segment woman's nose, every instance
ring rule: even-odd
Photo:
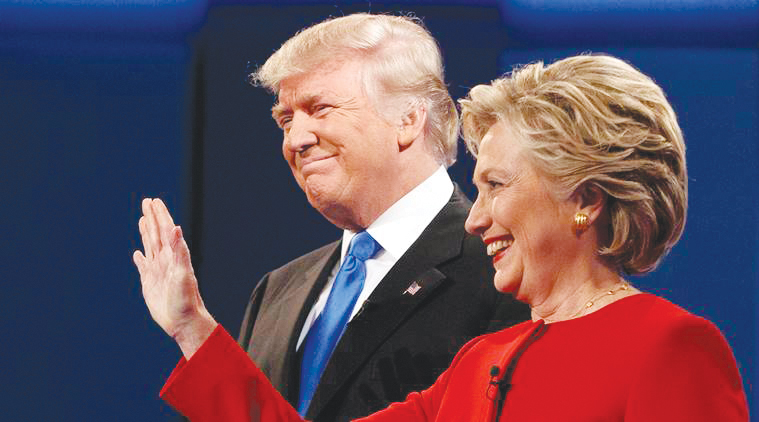
[[[479,194],[478,196],[469,212],[469,214],[465,223],[465,228],[467,232],[473,235],[480,236],[486,231],[490,224],[490,217],[488,213],[488,207],[484,205],[484,201]]]

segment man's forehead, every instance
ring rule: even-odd
[[[325,75],[319,75],[314,78],[306,78],[290,79],[283,81],[280,87],[275,104],[272,108],[272,114],[277,115],[289,112],[298,107],[308,106],[314,103],[325,99],[329,101],[344,101],[357,98],[365,95],[362,88],[359,84],[353,84],[346,79],[350,75],[338,75],[338,77],[321,77]]]

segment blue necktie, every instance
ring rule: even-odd
[[[345,330],[348,321],[358,297],[362,290],[366,274],[366,269],[364,261],[375,255],[381,247],[365,230],[355,235],[350,244],[344,260],[338,272],[324,309],[317,318],[307,334],[302,356],[298,410],[299,414],[304,417],[309,406],[324,369],[335,347]]]

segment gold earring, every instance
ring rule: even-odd
[[[577,212],[574,217],[574,228],[577,233],[581,233],[588,229],[589,223],[589,218],[587,214],[581,212]]]

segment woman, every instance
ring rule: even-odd
[[[544,67],[542,63],[531,64],[489,85],[475,87],[461,103],[464,135],[470,150],[477,158],[474,180],[479,192],[467,222],[467,231],[483,238],[496,270],[494,282],[499,291],[511,293],[531,306],[532,320],[502,331],[474,339],[466,345],[432,387],[363,420],[376,421],[748,421],[748,411],[740,377],[729,346],[715,326],[654,295],[642,293],[623,278],[623,274],[641,274],[652,271],[681,236],[686,218],[687,178],[684,143],[676,118],[661,89],[653,81],[621,60],[606,56],[577,56]],[[190,397],[214,398],[225,420],[300,420],[296,412],[273,390],[243,352],[227,349],[204,348],[168,382],[165,398],[181,409]],[[203,362],[213,362],[222,353],[235,356],[225,368],[203,371]],[[220,339],[214,344],[229,344],[232,339]],[[206,384],[199,393],[199,380]]]

